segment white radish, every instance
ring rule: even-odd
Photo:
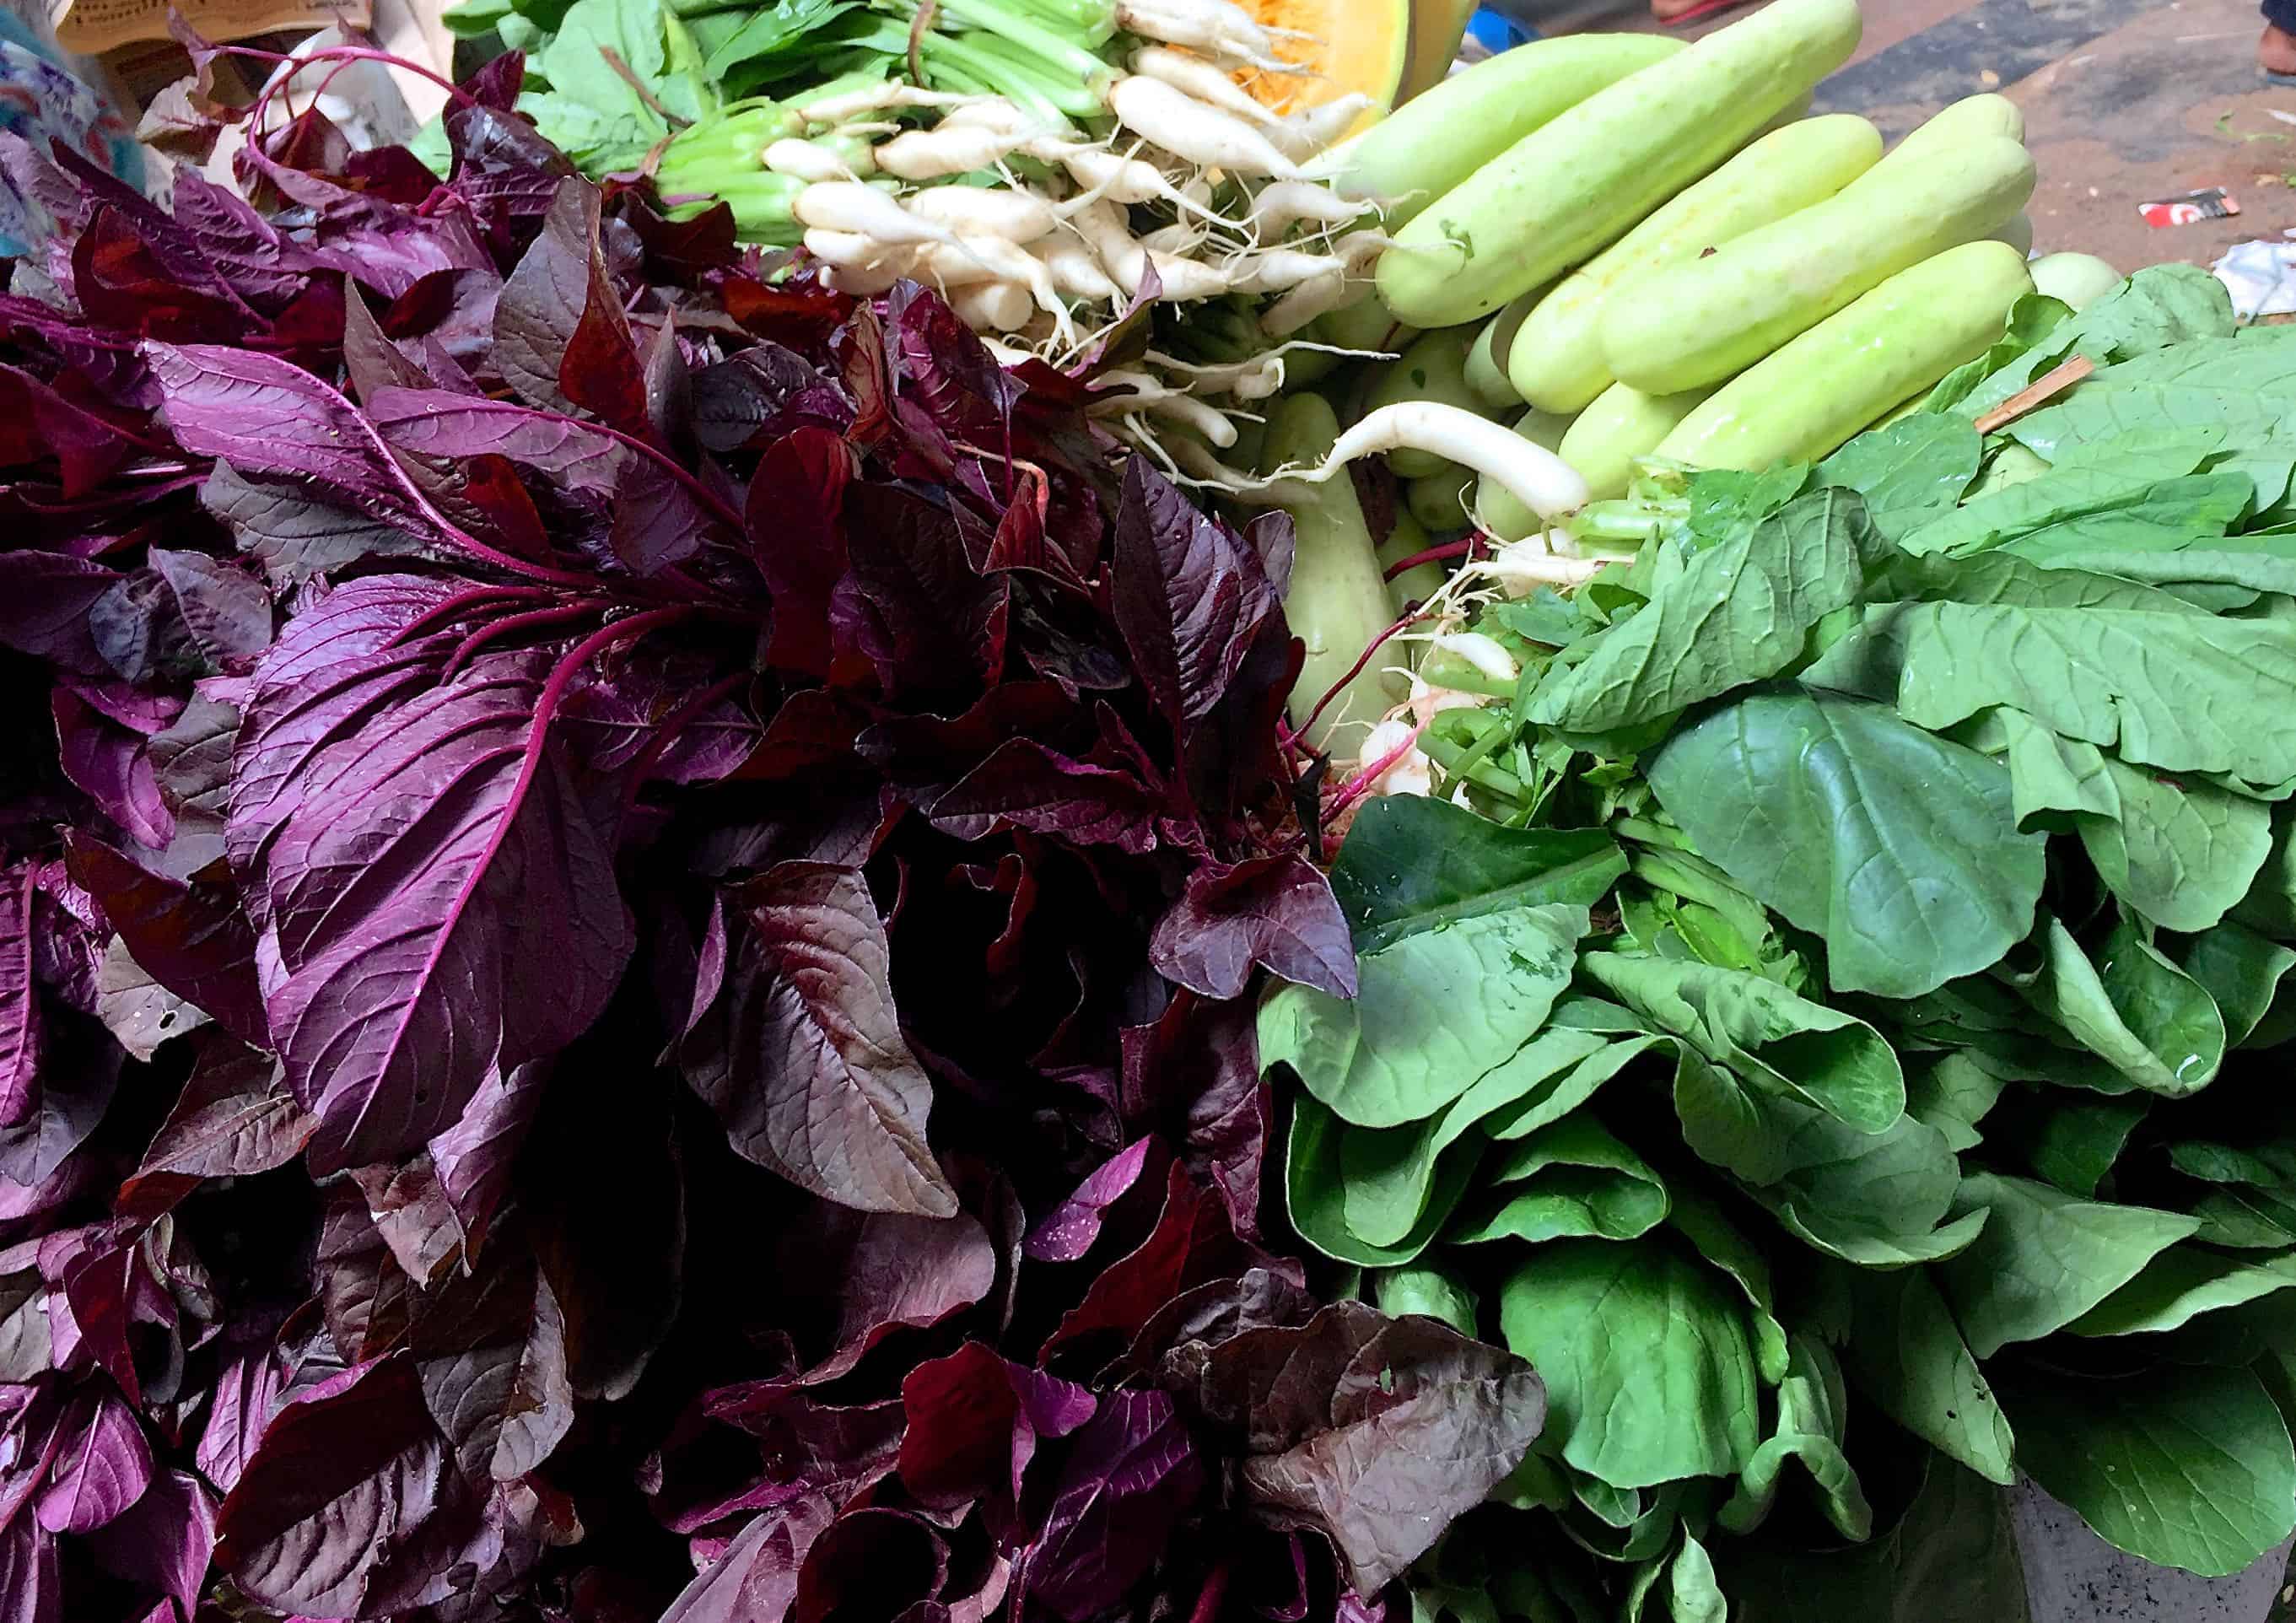
[[[808,124],[839,125],[865,113],[896,107],[955,108],[981,99],[976,95],[929,90],[898,81],[890,80],[865,89],[816,100],[799,108],[797,115]]]
[[[1366,735],[1357,757],[1357,775],[1378,769],[1363,791],[1373,795],[1430,795],[1433,785],[1431,760],[1415,746],[1420,729],[1410,721],[1391,717],[1374,725]]]
[[[1529,596],[1543,586],[1569,590],[1583,585],[1613,560],[1567,555],[1558,551],[1549,552],[1546,544],[1557,531],[1546,536],[1535,536],[1501,546],[1491,558],[1468,566],[1475,574],[1491,580],[1511,599]]]
[[[1148,412],[1182,423],[1215,447],[1225,448],[1234,446],[1239,439],[1236,428],[1226,415],[1211,406],[1185,394],[1168,393],[1146,398],[1144,404]]]
[[[912,269],[906,262],[887,260],[870,265],[853,266],[832,266],[826,275],[826,280],[835,291],[858,296],[872,296],[888,291]]]
[[[914,215],[892,194],[863,182],[836,181],[812,184],[797,193],[790,207],[795,220],[807,226],[874,238],[879,243],[912,245],[926,243],[956,246],[958,239],[955,231]]]
[[[947,294],[957,289],[975,286],[992,282],[1013,280],[998,269],[967,252],[935,246],[917,250],[910,273],[918,280]]]
[[[1203,234],[1200,229],[1184,222],[1165,225],[1143,234],[1139,241],[1154,254],[1187,255],[1203,242]]]
[[[1074,332],[1066,306],[1044,264],[1019,245],[990,237],[964,236],[951,249],[936,249],[927,257],[936,267],[954,270],[951,253],[965,255],[992,273],[993,279],[1017,283],[1028,288],[1037,306],[1052,316],[1065,343]]]
[[[1090,248],[1103,269],[1126,296],[1137,296],[1144,271],[1149,263],[1147,249],[1133,235],[1120,208],[1106,201],[1096,201],[1074,213],[1070,223]]]
[[[1082,196],[1061,204],[1061,212],[1067,214],[1103,200],[1128,205],[1162,201],[1218,224],[1228,223],[1172,184],[1156,166],[1145,160],[1095,148],[1054,142],[1036,142],[1026,149],[1029,155],[1045,161],[1061,163],[1078,184],[1086,189]]]
[[[1319,316],[1345,306],[1349,300],[1349,280],[1343,274],[1333,273],[1298,284],[1263,312],[1259,322],[1263,332],[1272,337],[1283,337],[1302,329]]]
[[[1346,263],[1342,258],[1288,249],[1275,249],[1240,257],[1232,284],[1237,291],[1285,291],[1324,276],[1346,276]]]
[[[1371,103],[1369,96],[1355,92],[1298,111],[1283,119],[1283,131],[1276,135],[1277,144],[1300,160],[1321,154],[1351,127]]]
[[[1034,139],[1029,134],[975,126],[949,127],[946,121],[932,129],[906,131],[877,148],[876,161],[881,169],[907,181],[928,181],[994,167]]]
[[[1089,248],[1066,233],[1029,243],[1029,252],[1044,264],[1054,285],[1065,297],[1090,303],[1113,303],[1122,297],[1120,290],[1104,273]]]
[[[1222,0],[1119,0],[1115,19],[1121,29],[1137,36],[1230,59],[1272,72],[1302,72],[1302,67],[1278,58],[1275,36],[1239,7]]]
[[[1418,399],[1381,407],[1365,415],[1339,437],[1320,469],[1292,476],[1316,482],[1339,475],[1349,463],[1365,455],[1409,447],[1456,462],[1508,490],[1533,512],[1550,520],[1577,510],[1590,499],[1587,481],[1559,457],[1514,433],[1512,429],[1460,407]]]
[[[1051,204],[1034,192],[956,184],[928,188],[907,195],[904,205],[914,214],[959,231],[961,234],[993,237],[1023,245],[1052,234],[1059,223]]]
[[[1196,260],[1160,252],[1152,252],[1150,258],[1157,271],[1161,286],[1160,299],[1168,302],[1190,302],[1218,299],[1235,290],[1234,279],[1222,268]]]
[[[816,258],[841,269],[870,268],[885,263],[906,264],[911,257],[907,249],[888,245],[877,238],[860,234],[815,227],[806,230],[803,239],[805,249]]]
[[[1136,52],[1132,59],[1134,72],[1161,80],[1196,100],[1217,106],[1271,130],[1286,127],[1283,117],[1260,103],[1215,63],[1204,58],[1164,46],[1151,45]]]
[[[1201,167],[1221,168],[1239,175],[1288,179],[1301,178],[1297,166],[1259,130],[1240,119],[1193,98],[1160,80],[1140,75],[1119,79],[1108,92],[1107,103],[1121,125],[1179,158]]]
[[[1324,184],[1310,181],[1279,181],[1263,187],[1255,194],[1242,221],[1257,240],[1277,238],[1294,223],[1307,221],[1321,225],[1344,225],[1357,219],[1365,211],[1363,203],[1343,198]]]
[[[1013,282],[990,282],[962,289],[949,298],[952,310],[973,329],[1011,332],[1025,325],[1035,311],[1035,302],[1026,288]]]
[[[1146,357],[1166,373],[1185,377],[1191,388],[1212,394],[1226,393],[1241,401],[1267,398],[1281,389],[1284,375],[1283,355],[1274,350],[1244,361],[1196,364],[1150,348]]]
[[[855,179],[854,170],[837,153],[810,141],[791,137],[775,141],[766,147],[761,158],[766,169],[812,183]]]
[[[987,97],[971,102],[946,114],[934,127],[938,129],[976,127],[1013,133],[1044,134],[1044,125],[1005,97]]]
[[[1505,647],[1488,635],[1476,632],[1437,632],[1429,640],[1433,647],[1457,656],[1496,682],[1513,683],[1520,676],[1520,667]]]

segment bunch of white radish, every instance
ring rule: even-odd
[[[1288,339],[1317,315],[1366,295],[1385,237],[1377,199],[1342,196],[1318,177],[1320,159],[1365,111],[1365,97],[1348,95],[1285,116],[1260,104],[1234,76],[1301,72],[1284,57],[1288,36],[1262,26],[1230,0],[1145,0],[1118,5],[1118,24],[1136,41],[1099,97],[1105,116],[1077,122],[1006,96],[963,94],[889,82],[795,105],[790,133],[764,146],[762,167],[799,187],[788,203],[808,252],[839,290],[875,294],[908,277],[938,290],[1010,360],[1029,354],[1060,365],[1078,355],[1144,297],[1179,307],[1243,300],[1250,312],[1250,339],[1212,354],[1152,353],[1140,370],[1108,379],[1103,411],[1129,437],[1154,446],[1160,427],[1181,427],[1193,447],[1158,451],[1167,463],[1235,443],[1234,416],[1283,388]]]

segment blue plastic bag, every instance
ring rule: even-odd
[[[145,182],[144,152],[126,124],[103,95],[68,70],[63,55],[9,10],[0,6],[0,127],[22,137],[45,157],[53,140],[141,191]],[[0,176],[0,256],[23,256],[39,233],[39,215],[7,179]]]

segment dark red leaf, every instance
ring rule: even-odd
[[[931,1086],[901,1036],[888,983],[886,938],[866,885],[852,871],[815,864],[785,863],[735,892],[742,928],[729,980],[728,1033],[722,1060],[687,1074],[726,1126],[735,1151],[832,1201],[862,1209],[946,1217],[956,1212],[955,1197],[924,1138]]]
[[[504,284],[494,314],[494,360],[504,379],[535,405],[556,410],[585,410],[627,433],[649,432],[643,367],[620,299],[609,280],[598,246],[601,198],[597,188],[578,176],[562,180],[545,217],[542,231]]]
[[[1180,1521],[1193,1507],[1206,1483],[1202,1462],[1172,1399],[1163,1392],[1125,1390],[1104,1395],[1093,1416],[1073,1437],[1037,1541],[1017,1561],[1014,1586],[1029,1603],[1075,1623],[1114,1608],[1161,1556]]]
[[[925,1505],[951,1510],[979,1497],[1002,1494],[1013,1505],[1021,1499],[1023,1475],[1043,1438],[1065,1438],[1092,1417],[1098,1405],[1089,1389],[1005,1359],[983,1344],[973,1340],[949,1356],[920,1364],[904,1377],[900,1389],[908,1423],[900,1445],[898,1469],[904,1486]]]
[[[1343,999],[1356,995],[1355,957],[1346,922],[1324,873],[1299,855],[1257,857],[1232,865],[1208,864],[1191,872],[1183,896],[1162,915],[1151,939],[1151,962],[1165,977],[1205,996],[1218,999],[1239,998],[1250,986],[1254,966]]]

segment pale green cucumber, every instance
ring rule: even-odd
[[[1432,537],[1447,537],[1469,528],[1470,520],[1465,503],[1471,482],[1463,472],[1450,471],[1410,481],[1406,488],[1406,509]]]
[[[1544,289],[1512,301],[1481,326],[1470,348],[1464,369],[1469,386],[1484,406],[1494,412],[1519,406],[1522,400],[1506,372],[1508,357],[1521,324],[1546,293]]]
[[[1856,0],[1774,0],[1774,4],[1596,93],[1512,145],[1404,225],[1378,266],[1377,286],[1389,309],[1423,328],[1472,322],[1587,258],[1697,177],[1713,168],[1853,53],[1861,29]]]
[[[1464,375],[1466,353],[1474,335],[1463,327],[1425,333],[1412,342],[1397,361],[1382,365],[1364,396],[1363,414],[1409,401],[1426,400],[1480,414],[1485,410]],[[1431,452],[1404,447],[1386,453],[1389,466],[1399,479],[1416,479],[1457,468],[1457,464]]]
[[[1306,645],[1306,660],[1293,686],[1292,718],[1299,725],[1325,693],[1347,679],[1305,735],[1313,747],[1351,758],[1392,701],[1374,663],[1350,678],[1346,676],[1373,639],[1392,624],[1394,616],[1373,541],[1350,480],[1341,478],[1295,488],[1280,504],[1294,521],[1294,555],[1284,610],[1291,629]],[[1337,416],[1319,395],[1305,391],[1283,397],[1270,410],[1261,460],[1266,466],[1318,464],[1326,457],[1340,432]]]
[[[1891,406],[1998,342],[2009,309],[2033,285],[2021,255],[1999,242],[1978,241],[1948,250],[1896,275],[1800,335],[1713,394],[1660,442],[1653,455],[1694,466],[1751,471],[1824,456]]]
[[[1449,575],[1442,563],[1430,561],[1414,565],[1387,582],[1390,605],[1398,616],[1409,611],[1414,604],[1425,602],[1442,587]],[[1398,506],[1388,538],[1378,545],[1377,553],[1382,570],[1426,550],[1432,545],[1424,528],[1406,506]]]
[[[1600,340],[1613,375],[1649,394],[1667,394],[1721,382],[1900,272],[1951,247],[1985,238],[2021,209],[2034,188],[2035,167],[2023,146],[2002,137],[1985,137],[1929,154],[1893,169],[1878,166],[1832,198],[1726,243],[1711,255],[1665,266],[1621,282],[1603,301]]]
[[[1613,382],[1601,348],[1599,318],[1606,291],[1628,277],[1690,258],[1832,196],[1872,168],[1882,154],[1882,138],[1870,121],[1840,113],[1792,123],[1759,138],[1717,170],[1659,208],[1621,239],[1558,284],[1524,321],[1508,356],[1508,376],[1520,398],[1546,412],[1573,413],[1584,408]]]
[[[1602,499],[1624,495],[1634,475],[1636,459],[1648,455],[1712,391],[1702,389],[1669,396],[1649,396],[1623,384],[1613,384],[1573,420],[1556,449],[1558,455],[1587,480],[1592,498]]]
[[[1333,185],[1346,196],[1379,200],[1390,227],[1398,225],[1522,138],[1595,93],[1685,49],[1683,41],[1646,34],[1585,34],[1536,41],[1499,54],[1449,78],[1402,106],[1339,150]]]
[[[1516,541],[1546,528],[1544,521],[1503,485],[1487,478],[1476,482],[1475,513],[1486,532],[1502,542]],[[1514,433],[1546,450],[1560,454],[1561,444],[1571,426],[1572,418],[1530,408],[1511,424]]]
[[[1952,102],[1904,136],[1882,161],[1891,168],[1920,156],[1972,141],[1991,137],[2023,141],[2024,119],[2021,108],[2003,95],[1986,92]]]
[[[2037,290],[2078,310],[2120,285],[2123,279],[2110,263],[2095,256],[2076,252],[2061,252],[2043,257],[2031,264],[2030,270]]]
[[[1352,303],[1318,317],[1302,335],[1345,349],[1398,351],[1416,337],[1416,330],[1400,324],[1374,293],[1368,292]]]

